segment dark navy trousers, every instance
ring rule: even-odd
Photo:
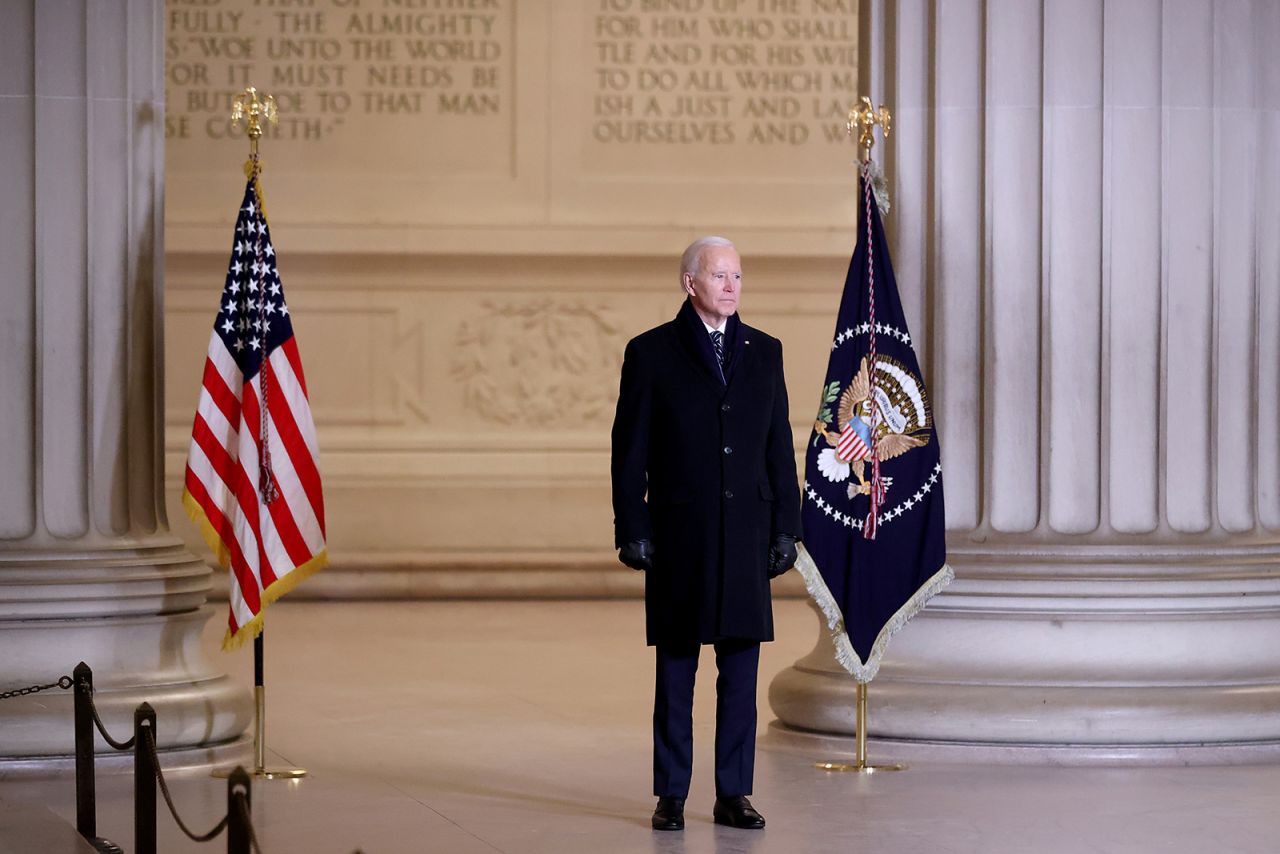
[[[755,641],[729,641],[716,642],[717,694],[715,737],[715,781],[717,798],[752,794],[757,715],[756,696],[759,644]],[[686,646],[657,646],[656,651],[656,684],[653,723],[654,760],[654,795],[686,798],[689,791],[693,759],[693,695],[700,648],[697,644]]]

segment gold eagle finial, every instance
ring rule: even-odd
[[[882,103],[877,111],[868,96],[862,96],[859,103],[850,110],[847,123],[848,132],[852,136],[857,130],[858,136],[858,144],[861,151],[861,159],[864,163],[869,161],[871,148],[874,144],[874,127],[880,125],[883,136],[887,138],[890,132],[891,115],[888,109]]]
[[[245,164],[246,175],[252,177],[260,168],[258,152],[259,141],[262,135],[264,121],[274,125],[278,124],[278,111],[274,96],[266,95],[260,98],[258,90],[252,85],[235,97],[232,105],[231,120],[234,125],[238,126],[243,122],[246,128],[246,134],[250,141],[250,158]]]

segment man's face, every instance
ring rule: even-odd
[[[741,261],[734,247],[722,246],[708,246],[701,251],[699,269],[696,276],[686,273],[684,277],[685,288],[699,314],[705,320],[715,319],[712,326],[734,314],[738,309],[742,283]]]

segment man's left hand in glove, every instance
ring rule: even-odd
[[[797,558],[796,537],[789,534],[775,534],[769,550],[768,578],[775,578],[789,570],[795,563]]]

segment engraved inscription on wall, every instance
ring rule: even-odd
[[[594,10],[590,23],[589,141],[597,147],[623,147],[632,151],[675,147],[710,150],[848,145],[844,122],[856,94],[856,0],[593,0]]]
[[[491,170],[511,168],[502,146],[476,145],[477,141],[510,134],[512,115],[513,0],[166,0],[166,136],[171,164],[197,170],[215,142],[243,134],[229,123],[231,100],[249,84],[276,97],[281,121],[267,136],[289,142],[289,168],[324,170],[338,163],[377,163],[379,170],[406,169],[415,174],[439,175],[460,169]]]

